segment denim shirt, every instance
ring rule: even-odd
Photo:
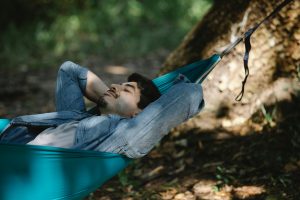
[[[180,75],[177,80],[175,85],[170,88],[168,92],[164,94],[157,100],[149,105],[140,113],[136,116],[131,118],[126,118],[115,115],[108,115],[88,117],[82,120],[77,128],[74,148],[99,151],[110,152],[126,155],[128,157],[133,158],[137,158],[145,156],[171,129],[199,113],[199,112],[204,106],[203,94],[201,85],[199,84],[189,83],[188,79]]]
[[[145,155],[174,127],[194,116],[204,107],[202,88],[200,84],[188,83],[188,80],[180,75],[177,82],[167,93],[162,95],[159,99],[149,105],[140,113],[136,116],[131,118],[127,118],[112,114],[99,116],[93,115],[87,112],[75,111],[62,111],[49,113],[21,116],[13,119],[8,130],[4,132],[1,142],[9,142],[23,144],[27,143],[35,137],[28,127],[53,127],[75,120],[80,121],[76,130],[74,144],[73,148],[77,149],[101,151],[123,154],[131,158],[138,158]],[[16,129],[9,129],[15,126],[20,126]]]

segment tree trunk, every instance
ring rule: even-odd
[[[266,24],[261,26],[252,36],[251,40],[252,44],[252,50],[250,54],[249,64],[250,74],[245,89],[245,93],[241,103],[234,100],[241,88],[241,83],[244,77],[243,60],[244,46],[241,42],[229,55],[225,56],[222,60],[206,79],[203,84],[206,108],[202,114],[196,117],[187,124],[183,125],[186,128],[214,129],[216,126],[226,128],[244,124],[251,116],[265,105],[275,104],[277,102],[292,98],[293,94],[298,95],[300,90],[299,78],[300,64],[300,0],[295,0],[284,8],[272,19]],[[225,1],[219,0],[215,0],[214,5],[206,15],[186,36],[178,48],[173,51],[166,60],[161,72],[162,74],[175,68],[202,58],[206,58],[219,51],[237,37],[241,35],[248,29],[261,20],[275,8],[282,1],[270,0],[231,0]],[[221,119],[219,120],[210,120],[211,117]]]

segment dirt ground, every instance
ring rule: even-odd
[[[260,121],[261,117],[258,112],[256,118],[246,123],[262,127],[259,131],[255,131],[244,136],[236,136],[241,127],[236,127],[231,131],[219,129],[209,132],[198,130],[186,132],[176,136],[173,131],[169,137],[164,139],[161,144],[146,157],[136,161],[123,173],[109,182],[92,194],[89,199],[192,199],[218,200],[235,199],[298,199],[300,194],[300,158],[299,115],[293,111],[299,110],[299,98],[292,103],[283,102],[278,106],[278,110],[283,112],[285,117],[275,126]]]
[[[85,199],[110,200],[121,199],[125,200],[138,199],[166,199],[190,200],[203,199],[207,200],[246,199],[266,199],[270,200],[289,199],[299,199],[300,193],[300,127],[299,120],[300,100],[299,96],[293,96],[292,101],[281,102],[276,105],[276,115],[269,117],[261,112],[255,113],[250,120],[241,125],[227,129],[217,126],[212,130],[206,130],[202,128],[173,130],[150,154],[143,158],[136,160],[125,170],[91,194]],[[0,69],[2,77],[0,81],[2,87],[0,93],[0,117],[12,117],[20,115],[54,111],[54,99],[55,79],[58,67],[33,70],[26,66],[21,66],[17,69]],[[81,64],[90,68],[108,83],[120,82],[125,81],[128,74],[135,71],[142,73],[151,78],[155,77],[166,54],[155,58],[151,57],[133,61],[116,63],[103,61],[96,58]],[[216,118],[210,118],[207,123],[215,124]],[[240,134],[245,127],[249,127],[247,133]],[[275,110],[274,106],[265,109]],[[92,106],[91,102],[87,102],[88,106]]]

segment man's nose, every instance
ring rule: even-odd
[[[119,84],[111,84],[111,88],[110,89],[117,93],[117,92],[121,91],[123,86]]]

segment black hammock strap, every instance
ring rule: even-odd
[[[288,4],[294,0],[285,0],[280,4],[267,16],[261,21],[248,30],[246,31],[244,35],[238,38],[228,47],[220,54],[220,57],[224,57],[223,56],[228,54],[234,47],[242,41],[244,40],[245,46],[245,50],[244,59],[243,57],[245,75],[244,79],[242,82],[242,88],[240,92],[235,99],[235,100],[240,101],[242,98],[244,94],[244,89],[247,79],[249,75],[249,65],[248,67],[249,54],[251,50],[251,43],[250,39],[252,35],[256,30],[259,26],[267,22],[273,17],[284,7]]]

